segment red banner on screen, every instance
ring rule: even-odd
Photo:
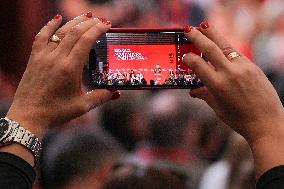
[[[163,84],[170,77],[170,73],[176,74],[182,72],[188,73],[191,70],[186,65],[182,63],[182,58],[186,53],[191,52],[198,54],[200,53],[193,45],[189,44],[181,44],[177,45],[172,45],[109,45],[108,48],[109,59],[107,68],[109,73],[113,73],[126,74],[133,73],[133,75],[142,74],[148,84],[150,80],[154,80],[156,84]]]

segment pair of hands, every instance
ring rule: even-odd
[[[36,37],[28,65],[15,95],[13,103],[7,116],[21,123],[25,128],[38,135],[43,134],[47,129],[67,122],[112,99],[119,97],[119,91],[97,90],[86,93],[82,90],[81,81],[83,67],[88,58],[89,51],[96,40],[110,28],[110,24],[104,20],[94,19],[89,14],[77,17],[59,29],[63,17],[57,16],[48,23]],[[236,131],[245,137],[250,144],[267,136],[273,137],[283,130],[284,120],[283,107],[276,92],[262,71],[254,64],[244,56],[229,61],[226,56],[235,49],[211,26],[204,22],[200,28],[189,27],[186,31],[186,35],[203,53],[210,60],[209,65],[201,58],[191,53],[185,56],[184,60],[204,83],[206,87],[196,89],[191,91],[191,96],[205,100],[214,110],[219,117]],[[59,44],[48,42],[50,37],[55,33],[63,40]]]

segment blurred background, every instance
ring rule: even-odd
[[[5,116],[13,97],[15,91],[27,64],[34,37],[45,24],[58,13],[64,16],[64,22],[91,10],[96,17],[105,17],[112,21],[113,27],[183,27],[187,25],[196,25],[205,20],[216,27],[231,43],[234,47],[247,56],[264,71],[275,87],[283,103],[284,99],[284,0],[278,0],[8,0],[0,2],[1,11],[0,34],[0,84],[1,88],[0,97],[0,115]],[[241,137],[234,133],[225,125],[217,119],[215,115],[205,103],[199,100],[190,98],[187,90],[172,90],[170,91],[122,91],[122,98],[115,102],[111,102],[70,123],[65,127],[52,132],[47,137],[45,145],[49,145],[48,141],[59,134],[72,132],[76,126],[105,133],[118,142],[125,156],[120,164],[147,167],[170,170],[185,176],[178,180],[186,183],[187,188],[213,189],[218,188],[253,188],[255,180],[254,179],[252,159],[248,146]],[[56,182],[43,173],[39,183],[36,187],[47,188],[48,182]],[[53,156],[41,161],[47,170],[51,165],[45,161],[58,157],[54,151]],[[53,149],[61,144],[53,142]]]

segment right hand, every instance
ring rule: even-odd
[[[58,15],[45,26],[36,37],[31,54],[28,65],[16,92],[12,105],[6,116],[18,122],[24,127],[34,133],[39,137],[49,128],[57,125],[61,125],[71,120],[112,99],[119,97],[119,91],[112,92],[104,89],[91,91],[86,93],[81,86],[82,80],[82,74],[83,68],[87,60],[91,48],[98,38],[103,34],[111,27],[110,23],[102,19],[92,18],[89,12],[88,18],[84,15],[80,16],[69,22],[64,26],[58,29],[62,21],[62,17]],[[63,40],[59,43],[49,42],[50,38],[54,33]]]
[[[192,28],[189,32],[184,33],[203,53],[209,60],[209,64],[204,61],[201,57],[191,53],[185,56],[184,60],[203,82],[206,87],[192,90],[190,96],[195,97],[205,100],[222,120],[237,132],[244,136],[247,140],[252,142],[268,135],[272,136],[276,136],[278,131],[283,130],[284,122],[284,114],[283,107],[275,90],[263,72],[247,58],[243,55],[230,61],[226,56],[231,52],[235,51],[231,45],[215,30],[213,26],[208,27]]]

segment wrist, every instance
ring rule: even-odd
[[[30,116],[25,116],[25,113],[19,113],[19,114],[13,111],[11,111],[9,110],[6,116],[8,118],[17,122],[24,128],[28,130],[34,134],[38,138],[41,140],[47,129],[46,129],[47,127],[41,123],[36,119],[35,119]]]
[[[22,127],[20,123],[16,121],[6,117],[0,119],[0,147],[1,147],[0,151],[4,152],[8,152],[17,155],[21,157],[30,163],[30,160],[33,159],[35,163],[33,164],[35,165],[39,158],[41,150],[41,143],[35,134],[26,128]],[[35,156],[33,157],[35,158],[31,158],[31,155]]]
[[[258,179],[263,173],[264,173],[272,168],[280,165],[284,165],[284,155],[283,157],[284,151],[283,147],[284,145],[284,119],[283,118],[272,121],[263,123],[255,124],[255,130],[259,129],[257,134],[252,135],[245,137],[252,151],[254,157],[255,167],[255,172]]]
[[[277,135],[273,136],[266,136],[254,141],[250,143],[249,144],[254,158],[255,170],[256,177],[258,178],[266,172],[271,169],[278,166],[283,165],[284,165],[284,156],[283,158],[284,151],[283,147],[284,143],[283,139],[284,137],[284,132],[282,132]]]
[[[32,153],[28,150],[22,146],[16,143],[13,144],[5,146],[1,146],[0,150],[1,152],[5,152],[8,153],[13,154],[21,158],[27,162],[33,167],[35,167],[35,159]]]

